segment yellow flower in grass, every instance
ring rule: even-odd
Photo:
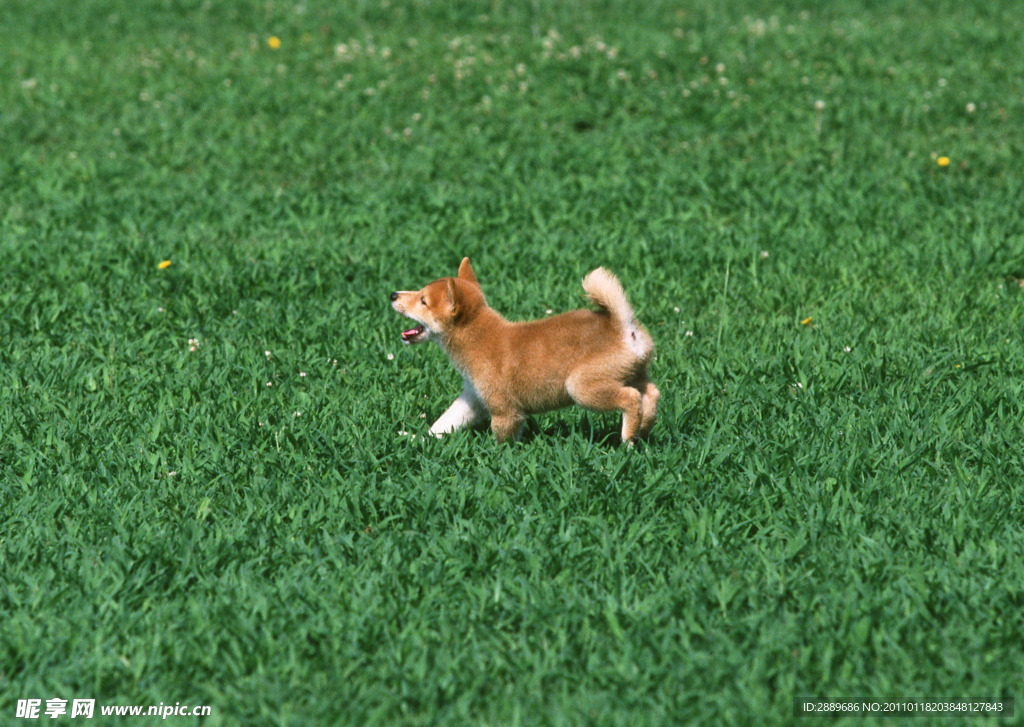
[[[936,161],[940,167],[947,167],[950,163],[950,159],[945,156],[940,156]]]
[[[267,41],[267,43],[270,49],[275,50],[279,49],[281,45],[281,40],[276,36],[270,36]]]
[[[807,317],[801,321],[801,325],[808,326],[812,324],[813,318],[811,317]]]
[[[159,269],[164,269],[168,268],[171,264],[171,260],[165,260],[161,262],[160,262],[158,266]]]

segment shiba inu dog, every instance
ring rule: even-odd
[[[652,338],[637,320],[618,279],[604,268],[597,268],[584,278],[581,285],[598,310],[581,309],[530,322],[509,322],[488,306],[468,258],[462,260],[457,276],[438,279],[417,291],[395,291],[390,296],[392,308],[418,324],[400,334],[405,345],[434,341],[443,349],[464,380],[464,390],[428,431],[436,437],[490,419],[491,429],[499,442],[519,437],[526,415],[564,407],[574,403],[596,411],[622,411],[622,441],[630,445],[649,434],[655,422],[660,392],[647,375],[654,348]]]

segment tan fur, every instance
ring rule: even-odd
[[[628,444],[648,435],[655,422],[660,393],[646,373],[654,350],[652,339],[635,317],[617,277],[600,267],[583,279],[584,290],[600,310],[578,310],[536,321],[511,323],[487,305],[468,258],[463,258],[457,277],[437,279],[419,291],[400,291],[391,294],[392,308],[422,325],[403,334],[405,344],[433,340],[441,346],[464,379],[464,391],[431,429],[431,434],[440,435],[490,416],[492,429],[499,442],[518,437],[526,415],[577,404],[599,411],[623,411],[622,440]]]

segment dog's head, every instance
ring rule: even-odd
[[[415,344],[438,339],[465,320],[486,303],[468,258],[462,260],[457,277],[442,278],[434,281],[418,291],[397,291],[390,294],[393,309],[414,321],[418,325],[401,333],[402,343]]]

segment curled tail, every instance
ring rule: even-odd
[[[625,344],[641,359],[647,361],[653,352],[653,341],[647,332],[637,320],[620,283],[614,274],[601,266],[594,270],[583,279],[582,285],[590,300],[599,307],[609,312],[621,330]]]

